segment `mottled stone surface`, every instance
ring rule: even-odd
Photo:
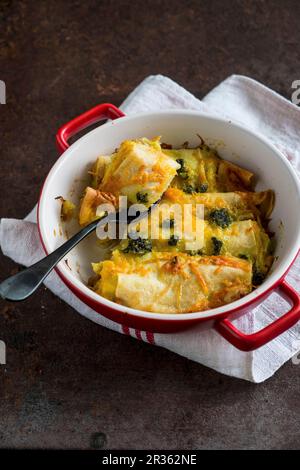
[[[44,177],[57,157],[54,138],[58,126],[97,103],[108,101],[119,104],[146,75],[160,73],[170,76],[199,97],[232,73],[246,74],[263,82],[285,96],[290,97],[292,80],[299,79],[300,5],[298,1],[191,1],[121,0],[91,1],[0,1],[0,78],[7,84],[7,104],[0,107],[0,127],[1,131],[0,216],[22,218],[35,204]],[[260,386],[225,377],[169,352],[128,338],[96,326],[76,313],[43,287],[33,298],[21,304],[0,303],[0,336],[7,344],[7,366],[0,366],[0,447],[96,448],[210,448],[298,448],[300,441],[299,411],[300,391],[300,367],[288,363],[271,379]],[[15,270],[15,264],[1,255],[1,280]]]

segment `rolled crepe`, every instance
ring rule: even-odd
[[[93,269],[98,274],[98,279],[93,288],[99,294],[122,305],[151,312],[166,313],[185,313],[210,309],[226,304],[240,298],[251,291],[252,265],[249,261],[227,256],[220,256],[204,257],[198,256],[192,257],[186,254],[178,254],[153,252],[142,256],[125,254],[115,250],[111,260],[93,264]]]
[[[105,168],[103,178],[98,189],[104,192],[108,192],[113,194],[117,197],[121,195],[127,196],[129,203],[142,203],[148,207],[159,200],[170,184],[180,166],[176,161],[163,153],[158,139],[150,140],[144,138],[142,139],[124,141],[113,156],[111,161]]]
[[[100,204],[110,202],[117,208],[119,196],[127,196],[129,204],[142,204],[148,207],[159,200],[170,184],[180,166],[174,159],[167,157],[162,151],[159,141],[155,139],[151,141],[145,138],[137,140],[129,140],[122,143],[117,151],[110,156],[99,156],[90,172],[92,176],[91,186],[87,187],[85,191],[80,205],[79,218],[80,225],[84,225],[95,219],[97,208]]]
[[[253,179],[254,175],[249,171],[219,157],[215,150],[211,149],[204,145],[203,148],[164,150],[165,154],[180,163],[181,167],[178,172],[177,176],[171,185],[181,188],[200,190],[204,189],[209,192],[246,191],[252,190],[253,186]]]
[[[229,213],[233,220],[239,220],[252,219],[266,221],[270,216],[273,210],[275,197],[273,190],[268,190],[260,192],[237,192],[211,193],[196,193],[188,194],[176,187],[172,187],[167,189],[161,202],[171,205],[172,204],[191,204],[194,206],[197,204],[202,204],[205,210],[204,215],[207,219],[211,211],[215,209],[221,209],[225,208]]]
[[[251,220],[239,221],[231,223],[228,227],[222,228],[205,220],[199,220],[197,223],[198,232],[194,229],[193,225],[189,225],[189,230],[181,231],[176,229],[176,221],[174,227],[170,228],[161,223],[157,234],[157,238],[151,238],[151,222],[147,228],[146,224],[141,224],[139,234],[143,239],[147,238],[151,239],[152,249],[157,252],[186,253],[191,255],[200,254],[208,256],[217,255],[232,256],[239,257],[250,260],[261,273],[266,273],[272,262],[273,258],[270,254],[270,241],[269,237],[262,227],[255,221]],[[119,244],[119,249],[127,251],[130,240],[126,239]]]

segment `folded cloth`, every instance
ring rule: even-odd
[[[257,82],[247,77],[232,75],[214,89],[201,101],[170,79],[160,75],[148,77],[130,94],[120,108],[127,114],[133,114],[145,111],[154,111],[174,108],[199,110],[227,118],[241,123],[270,139],[282,151],[300,173],[300,148],[299,144],[300,124],[300,109],[284,98]],[[242,352],[232,346],[215,331],[202,325],[196,326],[187,331],[174,334],[155,334],[142,332],[119,325],[98,314],[77,299],[61,281],[56,272],[52,272],[44,282],[47,287],[80,313],[94,322],[106,327],[168,349],[181,355],[228,375],[258,383],[267,379],[287,361],[300,351],[300,327],[299,323],[270,343],[253,352]],[[0,227],[0,242],[3,253],[18,263],[27,266],[35,262],[44,255],[39,238],[36,222],[36,207],[24,220],[2,219]],[[278,294],[274,293],[258,307],[234,322],[243,332],[251,333],[260,329],[280,316],[288,308],[286,303]],[[295,289],[300,291],[300,258],[298,258],[288,273],[287,280]]]

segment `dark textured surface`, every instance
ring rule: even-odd
[[[290,98],[292,80],[299,79],[300,5],[298,0],[272,1],[149,1],[20,1],[0,0],[0,78],[7,84],[7,104],[0,107],[1,146],[0,213],[2,217],[23,217],[36,202],[41,184],[47,172],[57,157],[53,138],[59,125],[99,102],[108,101],[119,104],[146,75],[158,73],[166,74],[200,97],[231,73],[248,74]],[[0,336],[7,344],[7,366],[0,366],[0,447],[123,448],[298,448],[300,440],[299,411],[300,389],[300,367],[288,363],[271,379],[260,386],[225,377],[164,350],[147,345],[96,326],[76,313],[43,288],[31,299],[21,304],[0,303]],[[1,279],[16,269],[12,262],[1,255]]]

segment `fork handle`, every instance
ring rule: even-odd
[[[13,276],[10,277],[0,284],[0,294],[3,299],[14,301],[20,301],[25,299],[32,295],[57,264],[69,251],[94,230],[101,221],[96,220],[91,223],[82,229],[53,252],[36,263]]]

